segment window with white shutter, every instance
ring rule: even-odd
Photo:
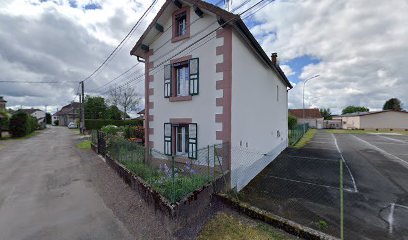
[[[172,65],[170,64],[164,66],[164,97],[167,98],[171,97],[171,89],[172,71]]]
[[[194,58],[189,60],[189,72],[190,76],[189,77],[189,94],[192,95],[198,95],[199,91],[199,60],[198,58]]]
[[[190,124],[189,125],[189,133],[188,138],[189,136],[188,143],[188,157],[192,159],[197,159],[197,125],[196,123],[192,123]]]
[[[172,124],[170,123],[164,123],[164,154],[167,155],[172,155]]]

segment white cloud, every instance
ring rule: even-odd
[[[280,65],[281,68],[287,77],[294,75],[296,72],[293,71],[289,65]]]
[[[281,59],[288,60],[305,55],[317,57],[322,62],[305,66],[300,75],[301,80],[319,73],[321,76],[308,82],[305,90],[306,106],[330,107],[334,109],[341,109],[348,105],[365,105],[372,109],[381,108],[386,99],[393,97],[399,97],[403,102],[408,103],[408,82],[406,78],[408,70],[405,66],[407,51],[408,29],[405,25],[408,21],[408,2],[399,0],[381,1],[377,0],[339,1],[334,0],[320,1],[307,0],[299,1],[286,1],[281,0],[269,5],[255,15],[255,19],[261,23],[251,30],[256,33],[263,32],[277,32],[273,38],[263,37],[260,41],[267,52],[278,52]],[[290,91],[290,107],[301,107],[302,98],[300,89],[296,88]]]

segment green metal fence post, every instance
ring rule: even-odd
[[[207,145],[207,177],[209,181],[210,178],[210,152],[209,145]]]

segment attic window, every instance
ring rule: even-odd
[[[190,21],[190,7],[186,6],[173,12],[172,17],[172,42],[176,42],[190,37],[190,25],[189,27]]]
[[[175,16],[176,26],[177,27],[176,31],[176,35],[177,37],[184,36],[186,34],[187,30],[187,16],[186,11]]]

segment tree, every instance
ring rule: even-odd
[[[51,124],[52,122],[51,118],[51,114],[50,113],[46,113],[46,124]]]
[[[326,108],[323,108],[319,110],[321,115],[322,115],[323,118],[324,116],[324,120],[332,120],[331,112],[330,108],[324,109]]]
[[[108,119],[117,120],[121,120],[121,117],[122,113],[118,108],[117,106],[112,105],[108,107],[106,113],[106,118]]]
[[[383,106],[383,110],[388,110],[401,111],[402,109],[402,105],[401,101],[397,98],[392,98],[388,100],[387,100]]]
[[[85,119],[104,119],[106,115],[107,107],[106,102],[105,104],[105,99],[102,97],[95,96],[95,97],[90,96],[86,96],[85,99],[84,106],[85,110],[84,115],[85,115]]]
[[[128,111],[137,111],[140,103],[141,99],[136,92],[134,88],[126,87],[128,88],[111,88],[109,91],[109,103],[113,105],[114,106],[120,107],[123,112],[123,118],[125,119],[128,115]]]
[[[349,106],[348,106],[342,110],[342,114],[345,114],[359,112],[369,112],[369,109],[367,107],[359,106],[355,106],[351,105]]]

